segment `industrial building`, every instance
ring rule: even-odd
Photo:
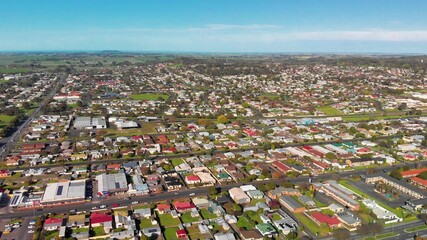
[[[71,202],[80,201],[84,201],[85,197],[86,181],[84,180],[76,180],[74,181],[70,181],[53,183],[49,183],[46,188],[41,200],[41,204],[57,204],[62,203],[60,204]]]
[[[101,195],[109,195],[116,192],[124,192],[128,190],[128,185],[125,173],[121,172],[113,174],[103,174],[96,176],[96,178],[98,185],[98,194]]]
[[[74,124],[74,128],[77,129],[81,130],[82,129],[100,129],[107,128],[107,123],[105,119],[105,117],[76,117]]]

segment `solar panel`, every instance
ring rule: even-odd
[[[63,190],[63,186],[58,186],[56,195],[62,195]]]

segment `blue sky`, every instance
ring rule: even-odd
[[[211,0],[128,1],[90,0],[32,1],[15,0],[0,2],[0,51],[53,50],[100,50],[147,51],[223,52],[367,52],[390,53],[427,53],[427,1],[423,0],[300,0],[288,1],[256,0]]]

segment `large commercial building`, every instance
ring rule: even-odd
[[[425,192],[418,188],[411,185],[405,181],[400,181],[391,177],[388,175],[384,173],[376,173],[378,174],[374,174],[366,176],[365,175],[364,181],[367,183],[375,184],[377,182],[382,182],[412,197],[417,199],[421,199],[426,198],[427,194],[425,194]]]
[[[84,201],[85,197],[86,181],[84,180],[74,180],[76,181],[71,181],[52,183],[48,184],[42,197],[41,202],[43,204],[60,204],[79,201]]]
[[[103,117],[76,117],[74,124],[74,128],[77,129],[100,129],[107,128],[107,124],[105,118]]]
[[[333,180],[330,180],[322,185],[322,189],[326,194],[345,206],[346,206],[353,210],[358,211],[360,208],[360,204],[355,200],[354,199],[353,192],[343,187]]]
[[[128,185],[125,173],[121,172],[120,173],[112,174],[104,174],[106,173],[97,176],[96,178],[98,185],[98,194],[101,195],[108,195],[112,193],[119,192],[124,192],[128,190]]]

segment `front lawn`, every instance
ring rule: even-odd
[[[179,166],[179,165],[184,163],[184,161],[180,158],[175,158],[171,160],[171,162],[174,167]]]
[[[318,225],[302,213],[296,213],[295,215],[298,220],[303,223],[304,227],[305,227],[310,230],[313,234],[319,233],[319,237],[325,236],[329,235],[330,230],[329,227],[325,226],[320,226]]]
[[[95,232],[95,236],[101,236],[105,235],[105,234],[104,230],[102,226],[98,227],[93,228],[94,234]]]

